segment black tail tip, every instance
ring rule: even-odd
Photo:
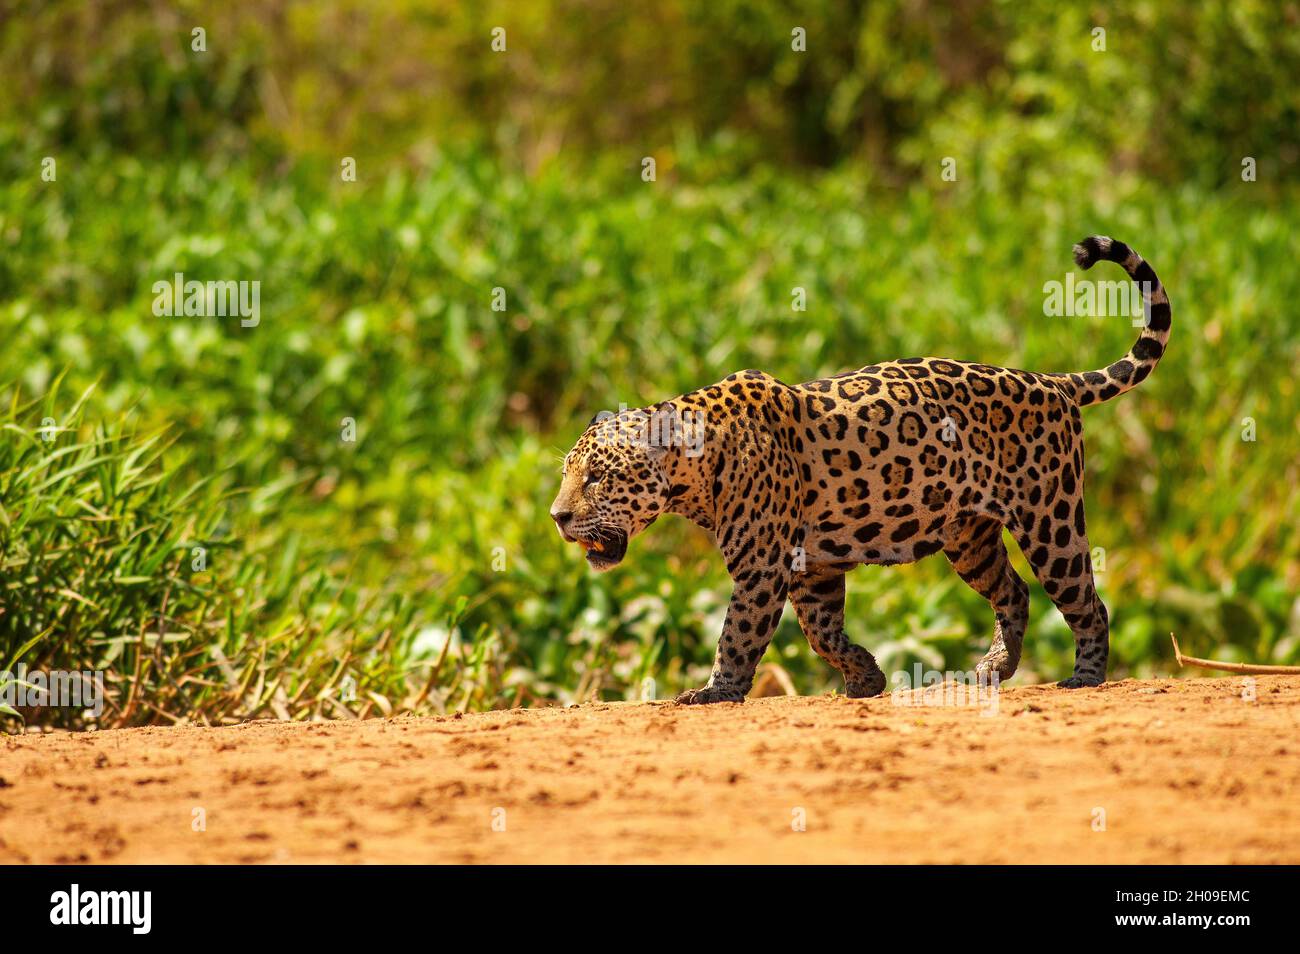
[[[1079,267],[1086,270],[1092,267],[1098,261],[1107,258],[1113,240],[1104,236],[1090,236],[1073,246],[1073,254],[1074,260]]]

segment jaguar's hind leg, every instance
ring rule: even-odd
[[[1080,494],[1071,499],[1057,501],[1050,513],[1026,514],[1021,518],[1030,528],[1017,527],[1016,538],[1037,578],[1070,627],[1075,638],[1076,650],[1073,675],[1058,685],[1068,688],[1099,685],[1106,680],[1109,645],[1109,622],[1106,607],[1097,595]]]
[[[1009,679],[1018,668],[1028,618],[1029,594],[1028,587],[1011,566],[1008,553],[1002,538],[1002,525],[992,517],[970,516],[955,520],[945,538],[944,553],[963,580],[990,603],[995,613],[995,629],[991,647],[976,668],[977,673],[997,673],[999,680]]]

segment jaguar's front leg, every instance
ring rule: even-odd
[[[728,562],[734,585],[711,675],[706,686],[681,693],[675,701],[682,704],[699,704],[728,701],[741,703],[752,685],[756,666],[770,642],[782,615],[788,588],[788,573],[785,559],[780,547],[774,544],[769,547],[749,547]]]

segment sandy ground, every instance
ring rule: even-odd
[[[1300,862],[1300,678],[1256,677],[1251,700],[1240,678],[1126,682],[1072,692],[1041,685],[1002,689],[994,715],[984,706],[901,706],[892,699],[771,698],[704,707],[623,703],[454,717],[301,724],[263,722],[225,728],[175,727],[7,737],[0,746],[0,862],[273,862],[562,862],[1147,863]]]

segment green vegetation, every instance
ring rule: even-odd
[[[738,16],[743,49],[786,20],[775,4],[702,5],[628,53],[648,71],[663,43],[673,123],[644,125],[595,79],[573,97],[601,114],[598,141],[546,156],[537,150],[576,123],[565,107],[546,125],[537,113],[557,79],[518,66],[544,58],[540,19],[510,34],[516,74],[469,49],[496,19],[411,18],[389,61],[364,36],[350,65],[374,98],[343,112],[310,106],[342,95],[295,46],[350,5],[297,10],[281,35],[241,29],[239,53],[221,52],[222,19],[209,19],[210,62],[192,58],[188,15],[128,15],[108,26],[71,4],[5,28],[0,64],[37,50],[0,124],[0,661],[20,654],[30,668],[109,669],[106,723],[358,715],[637,696],[648,677],[662,696],[705,677],[730,587],[710,540],[680,520],[660,520],[612,574],[593,576],[546,518],[563,454],[595,410],[670,396],[753,366],[793,382],[891,357],[930,353],[1045,370],[1093,369],[1123,354],[1135,333],[1125,318],[1045,318],[1043,285],[1071,271],[1070,244],[1092,231],[1127,239],[1149,257],[1171,291],[1175,323],[1168,357],[1136,393],[1087,411],[1089,534],[1106,555],[1099,586],[1113,616],[1112,676],[1170,671],[1169,630],[1189,653],[1280,663],[1300,661],[1300,457],[1297,453],[1300,221],[1293,99],[1259,71],[1296,62],[1295,33],[1268,28],[1273,5],[1189,14],[1156,3],[1109,25],[1109,54],[1089,52],[1088,17],[974,3],[970,45],[872,14],[835,35],[895,58],[887,75],[871,66],[853,97],[830,79],[835,61],[756,65],[708,34]],[[910,568],[864,568],[850,576],[849,631],[894,671],[914,664],[966,669],[987,648],[990,610],[936,557]],[[192,279],[261,281],[261,320],[155,316],[152,285],[179,272]],[[482,101],[376,91],[431,23],[459,38],[424,50],[432,75]],[[1025,674],[1065,674],[1074,651],[1067,627],[1036,585]],[[809,693],[837,685],[787,616],[769,653]],[[624,16],[596,3],[571,22],[596,59],[612,56],[594,22]],[[709,103],[693,106],[679,96],[685,62],[723,78]],[[812,96],[828,99],[816,148],[793,147]],[[1193,41],[1250,65],[1242,71],[1178,56]],[[861,144],[825,117],[844,113],[882,132]],[[62,64],[91,91],[76,101],[55,82]],[[262,101],[275,74],[292,123]],[[358,156],[358,182],[340,182],[339,155]],[[1258,155],[1259,182],[1240,181],[1240,155]],[[749,89],[731,127],[713,111]],[[641,155],[661,157],[658,182],[640,180]],[[938,175],[946,155],[958,158],[957,182]],[[807,289],[807,312],[791,310],[793,287]],[[424,124],[388,123],[430,105]],[[57,180],[41,179],[42,157],[57,159]],[[70,721],[53,709],[28,720]],[[80,31],[103,28],[98,48]]]

